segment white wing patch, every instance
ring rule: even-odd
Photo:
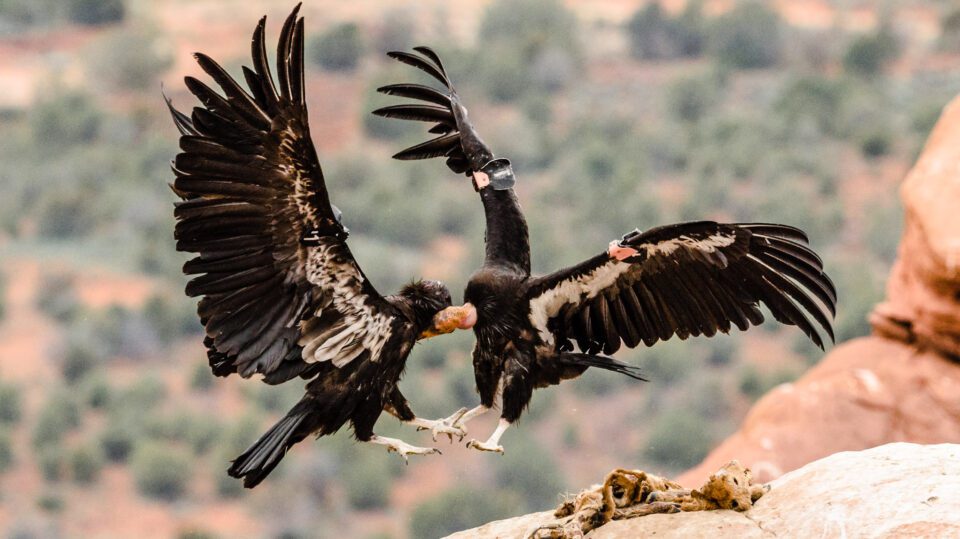
[[[340,244],[331,242],[310,247],[307,263],[307,280],[321,289],[331,291],[322,308],[318,309],[314,318],[303,323],[302,334],[298,344],[304,347],[302,358],[309,363],[331,361],[337,368],[342,367],[367,350],[372,361],[377,361],[384,345],[391,336],[391,317],[374,311],[364,302],[363,277],[354,264],[345,260],[338,251]],[[325,309],[333,309],[341,315],[337,322],[325,328],[318,328],[316,323]]]
[[[529,318],[544,342],[550,345],[554,345],[554,337],[547,327],[548,320],[557,315],[564,305],[589,300],[614,283],[635,265],[611,258],[607,263],[586,274],[565,280],[531,301]],[[696,239],[686,235],[655,243],[642,243],[633,248],[645,251],[648,258],[662,258],[671,256],[677,249],[687,249],[704,253],[715,253],[718,249],[733,244],[736,240],[735,235],[715,234],[703,239]]]
[[[553,344],[553,335],[547,328],[547,321],[556,315],[565,304],[574,303],[593,298],[604,289],[614,284],[619,277],[631,269],[631,264],[611,259],[609,262],[588,273],[565,280],[530,301],[530,321],[537,330],[542,340],[549,344]]]
[[[708,253],[713,253],[719,248],[728,246],[732,244],[736,241],[735,235],[730,235],[716,234],[704,239],[695,239],[688,236],[684,235],[658,243],[646,243],[638,245],[639,249],[644,249],[649,257],[661,255],[669,255],[681,247],[698,250]]]

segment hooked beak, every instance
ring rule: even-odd
[[[470,303],[466,303],[462,306],[454,306],[448,307],[436,314],[433,318],[432,325],[421,333],[420,338],[424,339],[453,332],[457,329],[470,329],[476,324],[477,318],[477,312],[474,306]]]

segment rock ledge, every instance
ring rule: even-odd
[[[648,537],[736,537],[745,538],[794,537],[960,537],[960,444],[923,445],[904,443],[894,443],[863,451],[836,453],[782,476],[771,483],[771,490],[748,512],[716,511],[650,515],[630,520],[614,521],[590,533],[586,537],[596,539]],[[523,539],[530,530],[553,520],[551,511],[494,522],[448,536],[460,539]]]

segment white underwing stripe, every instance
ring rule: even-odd
[[[544,342],[550,345],[554,345],[554,337],[547,327],[548,320],[557,315],[562,307],[567,304],[577,303],[591,299],[613,284],[623,275],[636,266],[626,262],[610,259],[607,263],[588,273],[567,279],[530,301],[529,319]],[[642,243],[634,247],[639,251],[646,251],[647,259],[662,259],[670,257],[679,249],[710,254],[718,252],[718,249],[732,245],[736,240],[736,236],[719,233],[702,239],[698,239],[685,235],[655,243]]]
[[[391,317],[374,311],[365,301],[363,289],[363,277],[353,262],[340,254],[340,244],[334,240],[310,247],[307,259],[307,280],[328,294],[328,303],[324,308],[334,310],[341,315],[341,320],[334,326],[322,332],[309,330],[309,325],[302,326],[306,329],[298,344],[304,347],[303,358],[308,363],[330,361],[337,367],[343,367],[368,349],[371,361],[377,361],[384,345],[391,336]],[[321,313],[318,309],[314,316],[319,317]]]
[[[593,298],[603,290],[614,284],[619,277],[631,269],[631,264],[612,259],[605,264],[588,273],[565,280],[530,301],[530,321],[537,330],[542,340],[549,344],[553,344],[553,336],[547,328],[547,323],[549,319],[557,315],[564,304],[575,303]]]

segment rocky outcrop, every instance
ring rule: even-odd
[[[887,298],[871,315],[871,322],[877,334],[937,351],[955,359],[960,358],[960,97],[948,105],[929,138],[922,154],[902,185],[901,196],[905,211],[905,226],[898,257],[888,281]]]
[[[887,297],[869,316],[875,335],[851,341],[831,351],[819,364],[796,382],[778,387],[755,404],[739,429],[712,452],[705,461],[679,478],[684,485],[695,486],[726,461],[736,458],[753,469],[757,480],[767,481],[811,461],[839,451],[863,449],[894,441],[960,443],[960,240],[960,97],[947,106],[918,160],[900,188],[905,212],[905,228],[896,262],[888,280]]]
[[[806,465],[773,481],[770,490],[748,511],[741,513],[727,510],[653,515],[611,522],[587,534],[588,539],[606,539],[648,537],[732,537],[745,538],[804,537],[960,537],[960,445],[944,444],[927,446],[905,443],[895,443],[860,452],[842,452]],[[523,538],[539,526],[553,521],[552,512],[544,512],[497,522],[451,535],[459,539],[502,539]]]

